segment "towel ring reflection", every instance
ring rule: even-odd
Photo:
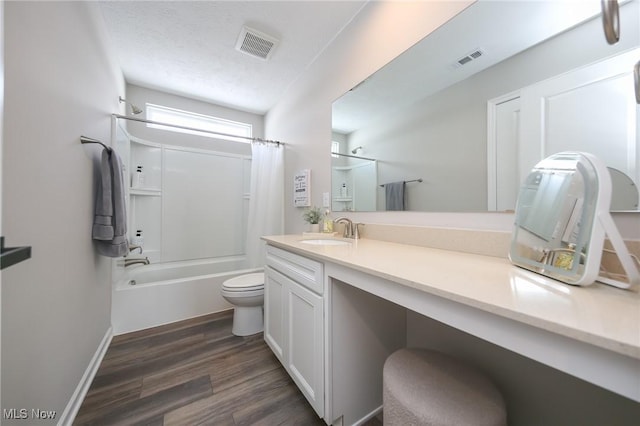
[[[603,26],[606,40],[611,45],[615,44],[619,41],[620,35],[619,9],[618,0],[601,0]]]
[[[635,64],[634,68],[634,72],[635,96],[637,104],[640,104],[640,61],[639,61]]]

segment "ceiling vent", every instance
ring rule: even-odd
[[[456,68],[467,64],[472,61],[477,59],[484,55],[484,52],[480,49],[479,48],[474,50],[470,53],[458,59],[453,65]]]
[[[236,44],[236,50],[261,59],[265,61],[269,59],[273,52],[279,41],[273,37],[251,28],[244,26],[240,34]]]

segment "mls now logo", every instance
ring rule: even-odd
[[[23,408],[23,409],[12,408],[10,409],[3,409],[3,418],[6,419],[27,419],[29,414],[28,410]]]
[[[13,408],[9,409],[3,409],[3,418],[8,420],[13,419],[18,419],[16,420],[25,419],[55,419],[56,415],[56,411],[50,411],[46,410],[34,409],[29,410],[24,408]]]

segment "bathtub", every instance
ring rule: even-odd
[[[242,274],[261,271],[263,269],[241,269],[244,262],[244,256],[145,265],[133,265],[119,271],[119,277],[113,286],[112,303],[112,323],[114,336],[211,313],[233,308],[219,293],[224,281]]]

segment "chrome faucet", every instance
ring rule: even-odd
[[[144,257],[146,258],[125,258],[124,261],[124,267],[127,267],[136,264],[142,264],[146,265],[150,264],[148,257]]]
[[[334,220],[334,223],[338,224],[339,223],[344,223],[344,228],[343,237],[346,238],[353,238],[353,223],[349,218],[345,217],[341,217]]]
[[[349,218],[345,217],[341,217],[334,220],[334,223],[344,223],[344,228],[343,237],[346,238],[359,239],[360,237],[359,230],[359,226],[365,224],[361,223],[353,223]]]
[[[138,249],[140,250],[140,254],[142,254],[143,250],[142,246],[138,245],[129,245],[129,253],[134,252],[132,251]]]
[[[365,224],[363,223],[354,223],[352,228],[353,230],[353,238],[356,239],[360,239],[360,235],[359,226],[365,226]]]

